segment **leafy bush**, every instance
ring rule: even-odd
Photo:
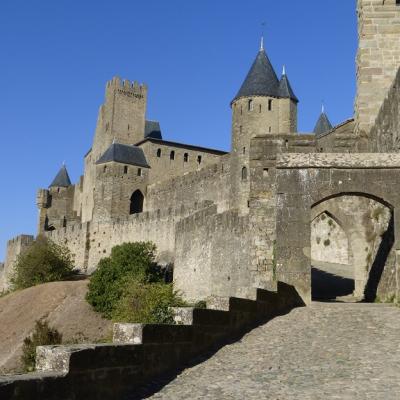
[[[137,242],[135,243],[126,243],[113,247],[110,257],[101,259],[96,270],[92,276],[89,285],[89,289],[86,298],[96,311],[100,312],[105,318],[112,318],[114,309],[124,293],[125,287],[132,279],[143,284],[161,281],[161,273],[154,261],[156,248],[154,244],[149,242]]]
[[[29,372],[35,370],[36,350],[36,346],[62,344],[62,336],[56,329],[49,327],[48,322],[46,321],[35,321],[35,328],[31,336],[26,337],[24,340],[21,359],[25,371]]]
[[[73,274],[73,262],[71,254],[67,248],[56,244],[50,240],[43,236],[39,236],[27,249],[18,256],[15,266],[14,272],[11,277],[11,285],[13,290],[18,289],[22,289],[48,282],[64,280],[70,278]]]
[[[172,313],[168,307],[177,307],[187,305],[173,289],[172,284],[158,283],[153,283],[145,284],[133,279],[129,280],[131,281],[126,282],[123,293],[112,314],[112,318],[120,322],[158,324],[173,324],[174,322]]]

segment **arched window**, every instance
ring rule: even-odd
[[[272,103],[273,103],[272,99],[269,99],[268,102],[268,110],[271,111],[272,109]]]
[[[157,152],[157,157],[160,158],[161,156],[161,149],[158,149]]]
[[[243,181],[247,180],[247,169],[248,168],[244,167],[242,169],[242,179]]]
[[[254,107],[254,104],[252,99],[251,98],[248,102],[248,111],[253,111]]]
[[[172,151],[170,153],[170,160],[174,160],[175,158],[175,153],[176,152]]]
[[[140,213],[143,211],[143,207],[144,197],[141,191],[140,190],[136,190],[132,195],[130,199],[130,214],[133,214]]]
[[[187,154],[189,153],[184,153],[184,162],[188,162],[189,155]]]

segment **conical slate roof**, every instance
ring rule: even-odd
[[[130,145],[126,145],[117,143],[112,143],[111,145],[99,159],[95,164],[100,164],[108,162],[116,162],[124,164],[128,164],[137,166],[142,167],[149,168],[146,158],[142,149],[138,147]]]
[[[68,174],[66,167],[63,165],[52,182],[49,187],[67,187],[71,185],[71,181]]]
[[[259,95],[260,96],[266,96],[279,97],[279,81],[272,65],[268,57],[263,48],[261,48],[246,77],[239,91],[234,99],[235,100],[241,97],[246,97]]]
[[[333,127],[327,115],[323,110],[315,126],[314,130],[314,134],[318,136],[323,134],[329,132]]]
[[[294,92],[291,86],[288,78],[285,72],[283,74],[279,84],[279,97],[284,98],[289,98],[295,102],[298,103],[299,101]]]

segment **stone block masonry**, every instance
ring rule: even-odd
[[[358,0],[358,22],[359,46],[357,56],[357,94],[355,106],[356,132],[362,136],[367,135],[372,127],[384,100],[400,65],[400,6],[396,0]]]
[[[37,373],[25,375],[0,377],[0,398],[10,400],[64,400],[79,399],[96,400],[121,399],[129,395],[135,395],[144,384],[164,373],[174,373],[195,357],[207,351],[221,347],[228,340],[239,337],[254,326],[267,321],[278,315],[284,314],[303,304],[294,287],[279,282],[277,293],[253,289],[254,300],[246,300],[238,298],[213,299],[211,305],[214,309],[174,309],[177,325],[114,324],[114,344],[94,345],[47,346],[37,347]],[[222,304],[223,311],[215,309]]]

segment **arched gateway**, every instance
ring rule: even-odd
[[[400,247],[398,242],[400,198],[398,179],[400,168],[400,156],[375,154],[291,154],[279,156],[277,164],[277,227],[276,250],[276,271],[278,279],[294,285],[307,303],[311,299],[314,287],[321,283],[321,277],[335,277],[341,268],[348,280],[354,279],[353,294],[358,298],[371,301],[378,296],[383,299],[398,296],[399,291],[398,284]],[[311,273],[312,265],[317,266],[317,273]],[[336,296],[351,293],[343,293],[338,290]],[[332,288],[324,287],[327,294]]]

